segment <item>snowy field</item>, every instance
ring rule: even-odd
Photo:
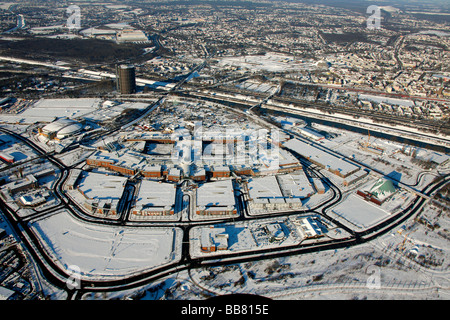
[[[239,88],[258,92],[267,93],[271,93],[271,94],[275,92],[277,87],[274,85],[269,83],[265,83],[252,81],[246,81],[235,85]]]
[[[170,263],[174,263],[180,260],[181,252],[175,249],[181,247],[182,231],[177,228],[156,228],[146,227],[139,228],[110,226],[87,223],[74,218],[66,212],[62,211],[45,219],[32,223],[31,227],[41,242],[43,246],[59,265],[65,269],[72,265],[77,265],[80,269],[82,277],[92,280],[101,280],[107,277],[123,277],[149,270]]]
[[[119,116],[126,110],[143,110],[150,105],[146,103],[134,102],[127,102],[116,105],[115,103],[106,100],[101,108],[97,108],[90,113],[85,116],[84,118],[95,123],[104,121],[109,120],[115,118]]]
[[[56,117],[62,117],[75,118],[80,117],[95,110],[99,105],[101,99],[83,98],[78,99],[43,99],[34,104],[32,108],[28,109],[21,114],[25,117],[40,118],[42,119],[39,121],[50,121]]]
[[[369,243],[345,249],[324,251],[308,254],[213,267],[199,268],[169,276],[142,289],[137,297],[130,293],[133,298],[148,300],[160,299],[177,300],[193,300],[204,299],[214,296],[236,293],[261,295],[276,300],[320,300],[337,299],[348,300],[411,299],[415,300],[432,299],[448,299],[450,295],[447,273],[437,274],[432,278],[433,272],[410,268],[405,260],[398,255],[380,249],[378,244]],[[390,233],[381,238],[387,239],[392,238]]]

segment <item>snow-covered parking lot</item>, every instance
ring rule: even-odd
[[[54,215],[32,223],[31,227],[50,256],[61,266],[65,269],[73,265],[77,266],[81,273],[81,277],[91,280],[101,280],[105,278],[115,278],[127,276],[179,261],[181,256],[180,250],[176,250],[180,245],[182,237],[182,229],[172,228],[109,226],[89,223],[74,218],[67,211],[62,211]]]

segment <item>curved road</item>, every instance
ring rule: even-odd
[[[57,264],[40,245],[39,240],[29,227],[30,216],[25,219],[20,217],[2,201],[0,201],[0,208],[8,218],[13,226],[14,230],[39,266],[44,277],[60,289],[68,291],[70,299],[79,297],[86,292],[121,290],[138,287],[181,270],[265,259],[348,247],[370,241],[394,228],[409,218],[421,208],[425,201],[422,197],[417,196],[406,209],[392,216],[375,226],[361,232],[356,232],[327,214],[328,210],[341,201],[342,195],[339,189],[319,172],[314,170],[313,172],[323,180],[333,192],[333,198],[313,209],[293,212],[280,213],[272,216],[283,216],[294,214],[311,212],[321,215],[349,233],[351,236],[341,239],[331,239],[313,244],[303,244],[264,249],[252,252],[242,252],[199,258],[192,258],[189,253],[189,233],[192,228],[201,224],[215,224],[231,220],[230,219],[196,222],[181,222],[162,224],[155,224],[155,226],[166,227],[175,225],[183,230],[183,236],[181,261],[116,280],[98,281],[82,280],[80,290],[70,290],[67,286],[67,282],[71,275]],[[27,139],[7,129],[0,128],[0,131],[13,136],[30,147],[41,156],[46,158],[61,171],[53,191],[56,197],[60,200],[60,204],[42,213],[34,215],[32,219],[39,218],[56,212],[61,208],[67,209],[73,216],[84,221],[112,225],[127,225],[127,218],[124,213],[122,221],[95,219],[82,214],[73,201],[65,196],[62,187],[68,175],[68,168],[63,163],[46,152]],[[446,175],[442,180],[431,183],[423,189],[422,193],[429,195],[447,183],[450,175]],[[267,219],[268,216],[245,216],[243,214],[234,220],[257,219]],[[245,209],[245,203],[241,201],[241,207]],[[141,225],[145,228],[149,223]],[[320,213],[314,211],[320,209]],[[125,211],[130,209],[126,206]],[[299,159],[304,163],[303,159]]]

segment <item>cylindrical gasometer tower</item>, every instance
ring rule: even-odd
[[[117,84],[117,88],[120,92],[122,94],[131,94],[136,92],[135,69],[136,68],[132,65],[126,65],[122,64],[124,65],[118,65],[116,68]]]

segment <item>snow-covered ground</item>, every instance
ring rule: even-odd
[[[446,298],[450,296],[448,283],[449,249],[449,214],[445,204],[436,204],[434,200],[424,205],[420,213],[400,227],[369,243],[348,248],[273,259],[247,262],[211,268],[199,268],[180,272],[143,287],[126,292],[132,296],[138,292],[144,298],[193,299],[228,293],[255,293],[276,299],[377,298]],[[61,210],[29,224],[49,254],[62,268],[67,269],[72,265],[79,266],[83,277],[93,280],[118,279],[179,261],[181,257],[182,232],[180,228],[149,226],[148,221],[139,226],[140,221],[134,221],[132,226],[117,226],[84,222],[73,217],[66,211]],[[322,145],[343,155],[349,157],[419,190],[429,183],[441,172],[449,172],[449,165],[444,163],[429,170],[407,153],[402,151],[403,145],[363,135],[322,126],[314,126],[335,136],[321,141]],[[327,210],[327,214],[358,230],[366,228],[388,217],[402,208],[414,197],[409,191],[399,190],[380,207],[367,202],[355,194],[356,190],[368,189],[380,178],[373,173],[349,187],[343,187],[342,179],[327,171],[320,171],[338,186],[343,193],[342,201]],[[284,239],[271,242],[270,233],[264,230],[264,225],[277,224],[287,231],[290,217],[271,218],[269,214],[264,220],[230,221],[221,225],[229,235],[229,252],[233,253],[299,244],[300,240],[290,228]],[[194,258],[205,256],[200,250],[200,229],[212,226],[201,221],[206,225],[193,227],[190,237],[191,254]],[[70,166],[86,158],[92,152],[87,149],[60,155],[61,160]],[[333,190],[327,190],[325,194],[312,196],[305,206],[311,208],[328,201]],[[385,150],[383,154],[377,155],[359,147],[366,141]],[[380,287],[375,289],[368,285],[373,276],[379,276]],[[94,192],[95,180],[90,182],[86,190],[88,194]],[[433,152],[423,149],[420,155],[426,158]],[[238,122],[230,117],[230,121],[223,121],[223,126]],[[345,237],[334,230],[330,237]],[[168,115],[165,121],[169,124],[174,123],[173,118]],[[30,166],[24,170],[39,170],[37,166]],[[50,190],[53,182],[49,180],[45,183]],[[441,159],[445,156],[432,154],[433,158]],[[115,292],[108,295],[114,297],[124,293]],[[253,128],[254,124],[249,122],[246,128]],[[117,140],[118,136],[110,136],[111,141]],[[22,217],[31,216],[24,211]],[[416,255],[409,254],[417,248]],[[183,104],[179,109],[187,109]],[[27,151],[28,156],[35,155]],[[225,120],[227,115],[221,115]],[[210,256],[216,253],[206,253]]]
[[[345,249],[332,250],[280,258],[246,262],[237,264],[201,268],[183,271],[142,288],[137,292],[120,293],[135,299],[152,300],[159,299],[192,300],[205,299],[209,297],[234,293],[255,294],[278,300],[292,300],[365,299],[374,300],[387,299],[406,300],[442,299],[447,300],[450,296],[448,271],[425,270],[410,263],[398,254],[381,249],[377,241],[377,245],[370,243]],[[379,241],[392,238],[391,234],[386,234]],[[94,299],[91,295],[85,299]]]
[[[425,204],[419,214],[382,236],[368,243],[344,249],[325,251],[301,255],[206,268],[200,268],[170,276],[141,290],[138,299],[203,299],[211,296],[235,293],[248,293],[261,295],[276,299],[444,299],[450,298],[449,265],[449,219],[448,208],[433,202]],[[322,130],[336,134],[335,138],[324,140],[323,145],[367,164],[391,177],[420,190],[437,176],[439,172],[448,171],[448,165],[439,165],[436,169],[426,170],[409,155],[401,152],[402,144],[371,137],[370,143],[385,149],[384,153],[378,157],[366,150],[359,149],[358,141],[367,141],[367,136],[317,125]],[[377,181],[379,175],[372,174],[362,180],[346,188],[342,188],[344,196],[341,202],[327,211],[332,216],[353,223],[352,227],[362,229],[379,222],[402,209],[415,197],[410,191],[400,189],[393,196],[380,206],[367,202],[355,194],[357,190],[369,188]],[[334,182],[339,180],[333,174],[321,171]],[[230,249],[243,250],[251,249],[236,246]],[[433,151],[423,151],[427,155]]]
[[[82,279],[87,278],[91,280],[103,280],[107,278],[112,278],[124,277],[143,272],[170,263],[174,263],[180,260],[181,256],[180,252],[182,235],[181,229],[164,227],[156,228],[148,227],[142,228],[134,227],[99,225],[78,220],[65,211],[61,211],[44,219],[31,223],[31,227],[48,253],[62,268],[66,269],[70,266],[74,265],[79,267]]]

